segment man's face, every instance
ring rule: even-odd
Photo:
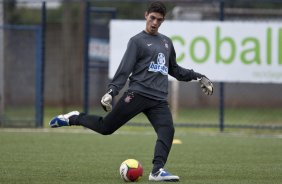
[[[164,20],[164,18],[160,13],[154,12],[149,13],[145,12],[146,26],[146,27],[145,31],[150,34],[154,35],[158,33],[158,29]]]

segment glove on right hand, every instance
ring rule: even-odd
[[[101,101],[101,105],[106,112],[110,112],[112,109],[112,95],[110,93],[112,92],[111,88],[102,98]]]
[[[212,95],[213,93],[213,85],[212,83],[207,77],[203,76],[197,80],[199,81],[203,92],[207,95]]]

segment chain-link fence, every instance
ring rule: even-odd
[[[36,80],[38,61],[38,56],[41,44],[38,40],[40,36],[40,27],[34,26],[25,26],[7,25],[1,26],[0,24],[0,30],[3,34],[3,40],[1,40],[1,44],[3,44],[3,50],[2,61],[3,73],[1,73],[1,78],[3,85],[3,96],[1,99],[1,126],[16,127],[34,127],[36,120],[36,102],[37,89]]]
[[[104,34],[109,22],[109,17],[103,14],[93,13],[87,23],[86,15],[87,1],[52,1],[46,1],[47,9],[45,47],[46,51],[45,60],[45,79],[44,90],[45,122],[54,115],[76,108],[82,110],[85,97],[85,61],[88,57],[93,59],[89,76],[89,97],[88,101],[91,113],[100,113],[100,98],[106,90],[108,82],[108,70],[103,66],[108,66],[107,61],[99,61],[93,57],[93,52],[98,52],[98,57],[105,57],[103,49],[108,48],[108,36]],[[223,83],[215,82],[215,91],[213,97],[208,97],[202,94],[198,84],[194,82],[188,83],[180,82],[177,103],[179,107],[175,116],[175,123],[181,126],[196,126],[219,127],[219,122],[224,121],[225,127],[235,127],[278,128],[282,125],[282,100],[280,83],[246,83],[231,82]],[[178,20],[192,22],[220,21],[245,22],[274,22],[278,23],[282,21],[282,4],[278,1],[181,1],[170,1],[165,1],[168,8],[167,20]],[[43,2],[23,0],[24,1],[2,1],[5,18],[5,24],[22,24],[27,25],[41,24],[39,16]],[[146,6],[150,1],[121,1],[88,1],[92,8],[112,8],[116,10],[116,19],[143,19]],[[12,101],[5,97],[5,106],[12,106],[14,102],[18,102],[27,107],[34,101],[34,92],[28,92],[29,98],[24,95],[14,95],[19,91],[28,91],[24,86],[17,85],[12,88],[5,87],[5,94],[12,94],[16,97]],[[12,74],[19,76],[15,68],[21,68],[21,78],[30,81],[34,74],[21,66],[23,62],[6,64],[14,66],[10,69],[5,69],[5,75]],[[13,52],[13,48],[5,47],[5,57],[15,57],[19,60],[34,56],[31,51],[19,52]],[[23,43],[25,48],[20,51],[34,48],[24,41],[31,37],[25,34],[20,34],[16,31],[11,31],[15,36],[11,39],[19,39],[13,42],[18,47]],[[87,42],[86,31],[88,23],[91,31],[88,38],[93,41]],[[141,122],[146,119],[141,116],[131,121]],[[170,95],[169,97],[170,104],[176,103]],[[28,42],[34,46],[35,41]],[[84,51],[87,47],[91,53]],[[33,57],[25,60],[32,61]],[[88,42],[88,47],[84,44]],[[20,97],[25,100],[17,99]]]

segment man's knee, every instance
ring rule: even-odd
[[[167,137],[173,137],[175,132],[175,129],[173,125],[169,125],[171,126],[166,126],[160,127],[158,128],[157,133],[160,137],[160,135],[165,135]]]
[[[103,127],[100,131],[99,133],[103,135],[110,135],[114,133],[115,131],[116,130],[111,128],[105,127]]]
[[[174,136],[175,130],[174,126],[169,126],[168,129],[170,135]]]

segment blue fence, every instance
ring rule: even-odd
[[[0,25],[0,29],[3,30],[4,38],[2,42],[4,45],[4,67],[9,61],[9,65],[5,67],[4,84],[4,97],[5,98],[4,111],[0,114],[4,117],[0,117],[0,126],[11,127],[24,127],[29,126],[38,128],[43,127],[44,89],[44,37],[46,13],[45,1],[42,4],[42,25]],[[27,72],[34,77],[24,80],[27,86],[23,86],[20,88],[12,88],[8,85],[21,85],[21,83],[13,81],[8,75],[21,78],[27,76],[20,72]],[[35,71],[16,70],[12,71],[11,68],[14,62],[19,62],[24,63],[21,65],[30,65],[30,69]],[[32,36],[28,42],[22,43],[23,41],[20,32],[29,32]],[[26,88],[30,88],[31,93],[24,95],[24,99],[20,99],[17,97],[13,99],[13,96],[21,96],[23,93],[19,90],[23,90]],[[23,53],[21,51],[23,48],[19,46],[20,43],[25,45],[24,46],[29,49]],[[25,58],[30,58],[31,62],[25,61]],[[22,104],[30,104],[26,106],[21,107]],[[13,35],[18,35],[18,39],[16,39]],[[27,101],[34,101],[33,105]],[[9,40],[15,39],[13,42]],[[33,56],[29,56],[31,52]],[[7,47],[5,41],[7,41]]]
[[[134,19],[127,14],[133,11],[124,8],[132,4],[136,7],[141,7],[134,11],[141,11],[149,1],[136,0],[132,1],[108,1],[56,1],[59,6],[53,9],[46,8],[49,2],[28,1],[27,4],[36,5],[37,9],[30,9],[34,12],[40,12],[40,24],[35,26],[9,25],[2,26],[0,29],[10,32],[18,37],[19,34],[12,31],[26,30],[34,34],[34,40],[30,42],[31,46],[27,44],[26,47],[30,48],[29,54],[17,53],[10,49],[9,53],[13,58],[18,57],[22,60],[29,56],[34,62],[33,74],[27,73],[23,75],[34,75],[34,92],[30,93],[31,97],[26,97],[27,104],[32,101],[34,111],[33,116],[33,123],[35,127],[43,127],[44,108],[49,107],[62,108],[54,114],[48,112],[47,117],[70,110],[73,106],[77,107],[85,112],[90,112],[89,108],[100,109],[100,99],[106,89],[108,82],[108,66],[107,62],[99,61],[99,58],[95,59],[89,57],[89,45],[96,40],[105,40],[110,39],[100,35],[95,35],[99,28],[95,21],[101,22],[106,20],[106,24],[102,26],[104,30],[110,20],[114,18],[124,19]],[[246,128],[271,129],[280,129],[282,120],[281,117],[282,106],[278,104],[281,100],[281,84],[215,83],[215,92],[213,96],[207,99],[195,95],[199,90],[197,84],[192,83],[187,86],[181,85],[180,96],[185,96],[185,99],[179,100],[179,103],[189,114],[188,118],[182,118],[176,119],[176,126],[201,127],[211,127],[224,131],[228,128]],[[203,7],[203,3],[209,6],[203,10],[211,10],[203,13],[203,20],[222,21],[230,20],[230,15],[235,12],[226,11],[237,7],[234,1],[222,1],[216,0],[203,2],[174,0],[176,1],[166,1],[170,9],[179,4],[185,5],[189,8],[198,3],[199,7]],[[5,113],[5,117],[0,117],[1,122],[11,119],[7,117],[14,117],[15,114]],[[262,100],[265,98],[270,99],[272,103],[253,103],[256,101]],[[19,39],[10,44],[24,43],[24,41]],[[241,3],[240,7],[248,7],[244,2],[235,1]],[[261,15],[256,11],[254,11],[260,21]],[[236,20],[245,20],[245,17],[236,17]],[[71,15],[72,18],[64,19],[64,15]],[[269,1],[258,0],[257,3],[266,3]],[[142,18],[144,12],[138,14],[138,19]],[[244,99],[253,101],[241,104]],[[273,0],[271,2],[281,5],[281,2]],[[246,114],[239,113],[237,116],[238,111],[243,111],[246,109]],[[19,8],[21,13],[28,9],[23,8]],[[256,95],[256,98],[252,98],[252,94],[258,94],[262,96]],[[102,15],[107,15],[107,18],[100,19]],[[209,116],[202,120],[203,114]],[[279,21],[278,19],[271,14],[272,18]],[[64,26],[68,20],[69,27]],[[16,121],[26,121],[20,118]],[[105,5],[106,2],[111,2],[109,9],[109,3]],[[71,11],[67,14],[64,14],[66,11]],[[249,94],[249,98],[244,96]],[[62,30],[72,28],[71,30]],[[21,96],[24,98],[24,92]],[[180,108],[180,117],[182,112]]]
[[[90,40],[93,35],[91,35],[91,33],[95,27],[92,27],[90,23],[92,19],[91,15],[94,14],[106,14],[110,15],[111,20],[116,18],[116,14],[117,12],[115,8],[101,7],[91,7],[91,3],[87,1],[86,5],[85,18],[85,29],[84,27],[85,33],[85,40],[84,61],[84,92],[83,109],[85,113],[89,113],[89,99],[90,81],[90,77],[89,73],[91,69],[108,69],[108,67],[107,63],[102,62],[97,62],[95,59],[91,61],[90,57],[89,48]],[[109,34],[108,31],[104,30],[108,33],[105,34]]]
[[[176,126],[200,127],[205,127],[218,128],[222,133],[225,128],[246,128],[269,129],[281,129],[282,125],[277,125],[277,121],[275,125],[266,123],[262,125],[254,123],[252,124],[244,124],[246,123],[238,124],[234,124],[230,123],[228,117],[226,118],[226,114],[229,114],[228,108],[225,101],[227,97],[226,92],[226,83],[220,81],[216,86],[218,97],[218,114],[217,123],[210,123],[206,122],[202,123],[192,122],[193,120],[191,122],[177,123],[176,122]],[[88,74],[90,68],[89,63],[90,63],[89,58],[89,49],[87,48],[89,44],[89,40],[91,36],[89,34],[90,28],[95,29],[96,28],[90,25],[92,20],[90,15],[94,12],[113,13],[113,10],[108,8],[103,8],[91,7],[91,3],[88,2],[86,8],[87,9],[85,19],[86,24],[85,30],[88,30],[85,34],[85,38],[86,48],[84,56],[86,57],[84,61],[85,65],[84,72],[85,70],[84,77],[84,112],[88,113],[89,111],[89,72]],[[213,8],[217,9],[218,14],[217,19],[219,21],[225,21],[226,14],[225,13],[225,7],[226,1],[214,1]],[[144,123],[132,123],[132,125],[144,125]],[[94,17],[95,19],[100,17]],[[262,86],[265,84],[261,84]]]

